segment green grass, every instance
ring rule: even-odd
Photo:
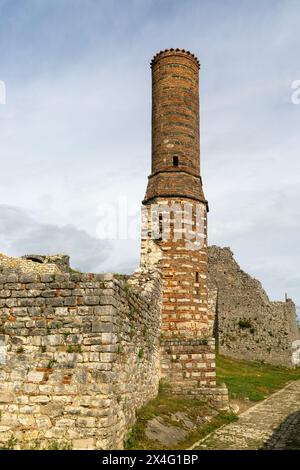
[[[145,433],[145,429],[148,421],[155,417],[162,417],[165,425],[180,426],[177,421],[172,420],[172,414],[179,412],[184,412],[190,420],[196,423],[199,418],[207,416],[211,414],[211,409],[205,402],[195,399],[180,398],[170,394],[168,386],[164,385],[160,387],[158,396],[149,402],[137,412],[137,420],[135,424],[132,428],[125,443],[125,449],[145,450],[165,450],[169,448],[161,444],[147,439]],[[177,444],[172,446],[172,450],[188,449],[193,443],[209,434],[211,432],[224,424],[227,424],[237,419],[236,415],[229,413],[222,413],[212,418],[210,422],[204,424],[200,424],[196,429],[190,432],[184,440]]]
[[[145,434],[145,429],[148,421],[155,417],[161,417],[165,425],[180,426],[180,424],[171,417],[177,412],[183,412],[192,421],[197,424],[197,428],[190,432],[185,439],[176,445],[172,446],[172,450],[187,449],[200,440],[224,424],[228,424],[238,419],[234,413],[222,413],[213,417],[208,423],[203,420],[199,422],[199,418],[209,416],[211,412],[209,405],[200,400],[181,398],[171,395],[167,384],[162,384],[157,397],[149,402],[137,412],[137,421],[130,431],[125,445],[126,449],[164,450],[168,448],[148,439]],[[293,380],[300,380],[300,369],[290,369],[259,363],[251,363],[219,356],[217,356],[217,378],[219,384],[225,382],[229,390],[230,398],[246,402],[258,402],[280,389]]]
[[[81,274],[81,271],[78,270],[70,267],[69,270],[70,273],[74,273],[74,274],[78,273]]]
[[[278,367],[267,364],[257,363],[251,363],[218,356],[217,361],[217,377],[218,383],[225,382],[229,390],[229,397],[244,400],[245,399],[256,402],[262,400],[269,395],[282,388],[289,382],[295,380],[300,380],[300,369],[289,369],[282,367]]]
[[[20,444],[18,448],[22,450],[60,450],[72,450],[72,445],[66,441],[51,441],[46,445],[42,445],[39,439],[35,439],[27,442],[26,441],[18,444]],[[0,450],[14,450],[18,443],[18,442],[15,436],[11,436],[6,443],[1,445]]]

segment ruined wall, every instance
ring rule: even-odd
[[[241,269],[234,259],[233,254],[229,248],[221,248],[213,246],[208,249],[209,261],[209,308],[216,313],[216,322],[214,326],[219,350],[221,354],[240,359],[260,361],[291,367],[297,364],[299,355],[300,341],[299,330],[297,325],[295,305],[291,300],[284,302],[274,302],[270,301],[260,282],[250,276]]]
[[[160,275],[155,271],[141,271],[125,282],[111,275],[77,274],[29,274],[13,273],[0,275],[0,339],[6,344],[0,367],[0,446],[13,443],[16,448],[27,447],[49,448],[57,443],[75,448],[106,449],[121,448],[128,429],[135,419],[135,410],[157,394],[159,375],[160,303]]]
[[[26,255],[22,256],[22,259],[30,261],[35,261],[35,267],[37,263],[40,264],[52,264],[56,265],[60,272],[66,272],[66,273],[70,271],[70,257],[67,255],[62,254],[54,255],[44,255],[28,254],[30,255]]]
[[[51,274],[59,274],[62,272],[56,261],[59,255],[50,257],[39,256],[34,258],[40,258],[40,262],[33,261],[32,259],[27,259],[27,257],[22,258],[18,258],[10,257],[0,253],[0,274],[9,274],[13,271],[17,271],[20,273],[28,273]]]

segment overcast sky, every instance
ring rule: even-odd
[[[171,47],[189,49],[199,57],[201,64],[201,160],[205,193],[210,203],[209,243],[232,248],[242,268],[261,280],[272,299],[282,299],[285,291],[300,305],[299,239],[300,235],[299,178],[300,106],[291,103],[292,82],[300,79],[300,0],[293,0],[0,0],[0,79],[7,84],[7,104],[0,106],[0,152],[1,164],[0,203],[0,251],[16,256],[31,252],[44,253],[66,252],[72,256],[72,265],[83,270],[132,272],[139,263],[139,241],[138,235],[140,202],[143,198],[150,169],[150,125],[151,103],[150,60],[157,51]],[[108,240],[106,211],[111,208],[111,223],[117,213],[126,214],[127,203],[129,217],[129,239],[123,226],[119,230],[119,240]]]

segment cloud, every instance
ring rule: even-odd
[[[0,205],[0,222],[1,230],[0,241],[2,249],[5,248],[5,253],[14,256],[21,256],[25,254],[52,254],[63,253],[71,255],[71,265],[83,271],[93,271],[97,272],[102,271],[101,266],[109,256],[110,250],[110,246],[108,242],[99,240],[91,236],[84,231],[79,229],[73,225],[60,226],[48,224],[42,224],[36,221],[21,208],[4,205]]]
[[[226,2],[161,0],[94,1],[69,0],[27,0],[26,7],[20,2],[0,0],[0,77],[7,85],[7,105],[0,106],[1,212],[6,206],[6,217],[2,218],[1,251],[8,250],[12,254],[22,254],[26,251],[70,251],[74,262],[86,270],[132,271],[139,261],[139,240],[98,240],[99,215],[102,206],[125,198],[131,211],[138,214],[150,170],[151,148],[151,79],[149,63],[154,53],[167,47],[181,47],[192,50],[201,60],[201,164],[205,193],[210,203],[209,242],[232,247],[242,267],[261,280],[272,298],[282,298],[285,290],[300,304],[298,240],[300,235],[298,202],[300,198],[299,176],[300,172],[299,143],[300,106],[291,104],[291,83],[299,77],[300,4],[298,0],[254,1],[250,3],[232,0]]]

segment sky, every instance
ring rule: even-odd
[[[169,47],[188,49],[198,56],[201,63],[200,91],[201,109],[201,164],[205,193],[210,205],[209,222],[209,243],[231,247],[241,267],[261,281],[271,299],[283,300],[285,292],[300,306],[300,252],[299,248],[300,226],[299,144],[300,106],[292,102],[292,84],[300,78],[299,48],[300,40],[300,0],[6,0],[0,0],[0,80],[6,85],[6,105],[0,104],[0,251],[14,257],[29,253],[69,253],[75,269],[100,272],[132,272],[139,264],[140,203],[144,196],[151,160],[151,89],[150,60],[156,52]]]

